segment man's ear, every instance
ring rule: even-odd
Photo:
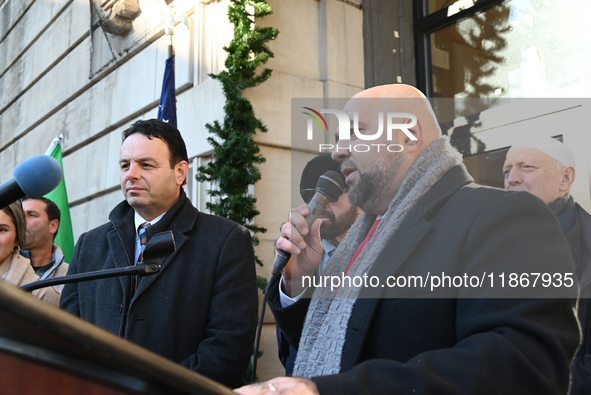
[[[49,222],[49,230],[52,235],[56,235],[54,234],[58,231],[59,225],[59,220],[55,219]]]
[[[175,165],[175,169],[176,179],[178,185],[183,185],[183,183],[186,179],[188,175],[189,166],[187,162],[185,161],[181,161]]]
[[[405,149],[411,152],[417,149],[420,144],[421,140],[423,136],[423,127],[421,121],[417,119],[415,126],[407,129],[416,139],[416,140],[411,139],[410,137],[405,134],[404,136],[405,138],[404,143]],[[411,122],[410,118],[407,123]]]
[[[575,170],[574,168],[569,166],[570,167],[565,167],[562,171],[562,176],[561,181],[559,186],[559,190],[568,192],[570,189],[575,179]]]

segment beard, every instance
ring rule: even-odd
[[[359,169],[359,179],[355,186],[351,187],[348,193],[348,197],[351,204],[360,208],[365,212],[372,212],[380,203],[388,192],[391,186],[390,184],[400,169],[403,158],[401,155],[394,154],[391,160],[379,160],[370,168],[362,173]]]
[[[357,218],[357,208],[353,205],[349,210],[343,213],[337,218],[335,217],[334,213],[330,212],[326,212],[322,215],[326,215],[330,219],[330,223],[324,223],[321,225],[320,232],[321,238],[330,240],[342,235],[349,230],[353,223]]]

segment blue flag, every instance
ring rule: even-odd
[[[175,54],[166,59],[165,69],[160,100],[158,108],[158,119],[169,123],[176,127],[177,127],[176,105],[175,78]]]

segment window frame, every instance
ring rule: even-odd
[[[451,5],[429,14],[428,13],[428,0],[416,0],[414,3],[414,25],[416,64],[416,74],[417,88],[421,90],[427,97],[433,97],[432,69],[431,58],[431,50],[429,36],[430,34],[455,23],[462,19],[466,18],[506,1],[507,0],[479,0],[472,6],[448,16],[449,9]]]

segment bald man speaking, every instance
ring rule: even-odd
[[[525,140],[512,146],[507,154],[503,169],[505,189],[512,190],[528,191],[543,200],[557,217],[570,247],[581,289],[581,297],[578,310],[583,336],[582,342],[572,366],[572,384],[571,395],[588,394],[591,390],[591,319],[590,309],[591,283],[591,216],[570,196],[570,190],[575,178],[575,160],[572,151],[563,143],[555,139],[547,137]]]
[[[576,291],[568,298],[560,297],[557,287],[543,288],[543,298],[519,297],[521,290],[502,288],[499,277],[517,273],[561,271],[574,271],[570,250],[550,209],[531,194],[477,186],[468,173],[460,155],[442,134],[428,99],[414,87],[399,84],[368,88],[350,99],[343,110],[352,122],[351,139],[339,141],[333,152],[349,187],[348,199],[363,212],[331,257],[322,276],[331,282],[324,284],[301,283],[321,264],[320,219],[308,226],[304,218],[310,213],[305,205],[292,210],[276,248],[292,253],[290,268],[270,284],[269,299],[276,321],[291,344],[299,346],[293,377],[273,379],[236,390],[245,394],[566,394],[569,386],[569,365],[580,339],[575,313]],[[385,134],[386,117],[393,117],[391,124],[407,124],[411,136],[399,129]],[[395,153],[382,148],[395,143],[402,148]],[[284,306],[280,293],[295,300]],[[487,285],[480,290],[477,283],[483,274]],[[421,279],[430,278],[429,287],[422,286]],[[497,281],[492,289],[490,279]]]

